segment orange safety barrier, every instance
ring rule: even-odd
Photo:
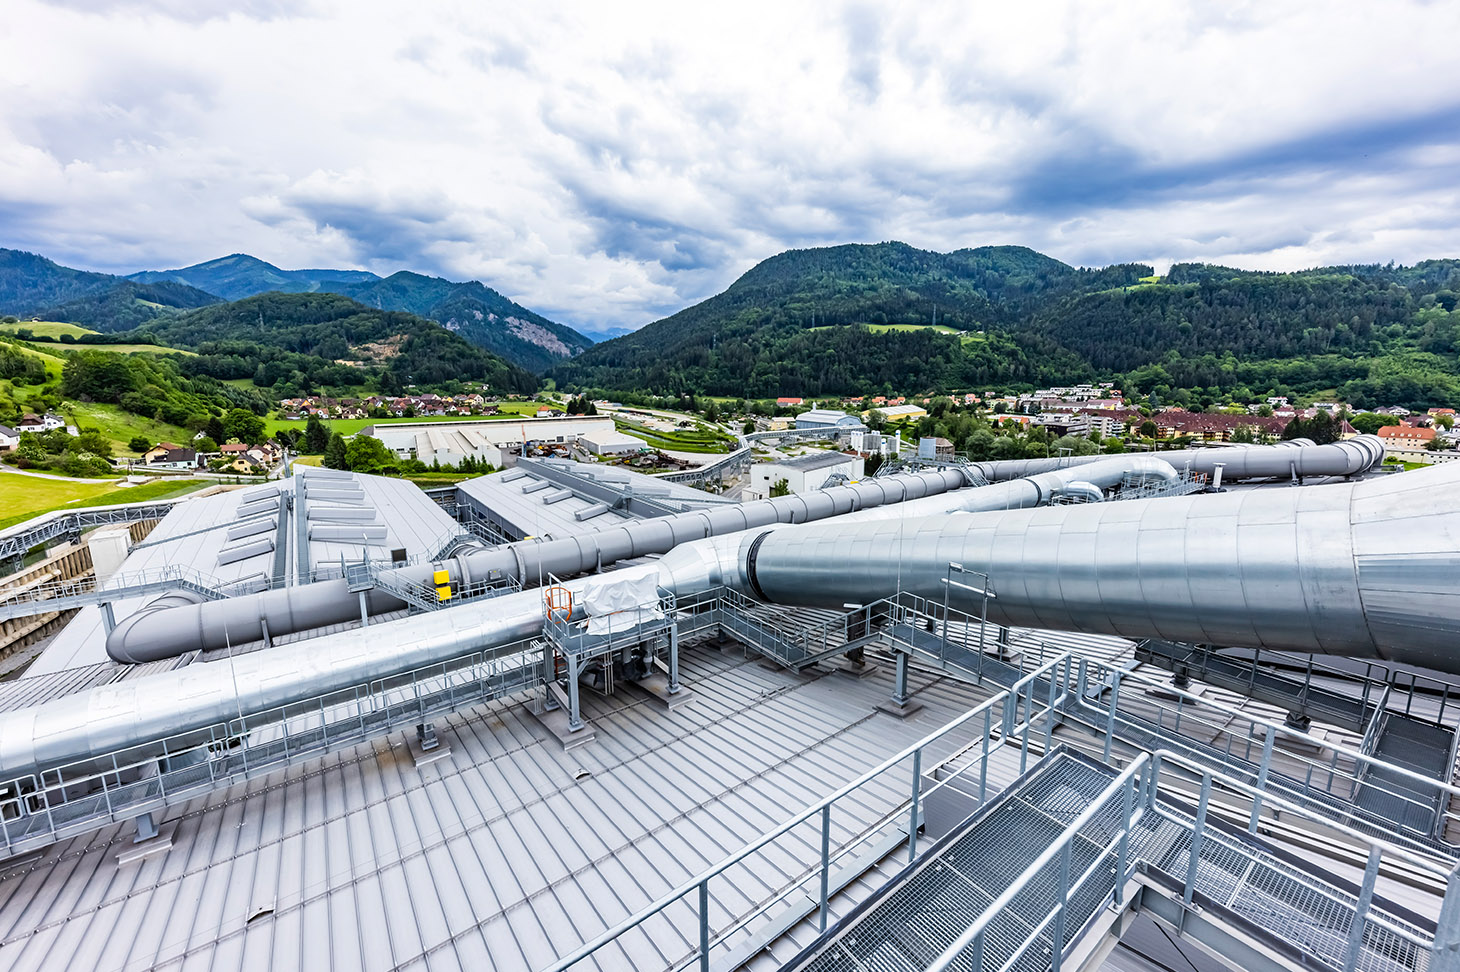
[[[573,599],[571,590],[561,586],[555,586],[544,589],[546,612],[550,621],[557,619],[566,622],[571,619],[573,608]]]

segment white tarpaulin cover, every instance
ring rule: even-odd
[[[587,633],[597,635],[627,629],[642,622],[662,617],[657,586],[657,572],[626,572],[619,574],[603,575],[592,578],[584,585],[580,597],[587,620]]]

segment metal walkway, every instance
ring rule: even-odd
[[[1436,926],[1375,895],[1373,873],[1360,889],[1345,888],[1331,875],[1272,852],[1264,843],[1216,824],[1207,812],[1216,780],[1204,775],[1195,809],[1163,790],[1160,763],[1140,758],[1123,773],[1058,749],[784,967],[799,972],[907,972],[948,968],[1034,971],[1079,966],[1078,957],[1094,954],[1086,934],[1119,934],[1119,912],[1148,910],[1196,941],[1223,950],[1234,928],[1260,940],[1271,958],[1262,964],[1277,970],[1289,962],[1338,970],[1420,970],[1429,968]],[[1257,968],[1262,957],[1244,956],[1246,968]],[[1182,916],[1199,908],[1200,920],[1187,923]],[[1371,855],[1375,874],[1380,850]]]

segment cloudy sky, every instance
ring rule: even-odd
[[[35,250],[68,265],[119,272],[180,266],[243,250],[284,267],[345,266],[480,279],[539,311],[577,326],[638,326],[720,290],[752,264],[787,247],[898,239],[937,250],[1018,242],[1079,265],[1199,259],[1269,269],[1460,255],[1460,3],[1341,0],[1180,3],[999,2],[650,4],[309,0],[4,0],[0,7],[0,245]]]

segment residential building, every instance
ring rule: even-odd
[[[8,451],[15,448],[19,442],[19,432],[7,426],[0,425],[0,450]]]
[[[188,470],[198,468],[198,454],[195,449],[174,447],[162,455],[147,461],[149,466],[178,470]]]
[[[170,453],[179,450],[181,447],[175,444],[167,442],[163,442],[144,452],[141,457],[143,462],[149,464],[162,460]]]
[[[1381,427],[1377,434],[1387,449],[1426,449],[1429,442],[1435,439],[1436,433],[1434,429],[1403,425]]]
[[[777,400],[777,407],[784,407],[799,406],[803,404],[803,399],[799,397],[779,397]]]

